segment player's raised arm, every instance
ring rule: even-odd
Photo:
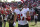
[[[27,8],[27,17],[30,16],[29,12],[29,8]]]
[[[30,11],[29,13],[29,8],[27,8],[27,12],[26,17],[27,15],[27,20],[30,21],[31,20]]]

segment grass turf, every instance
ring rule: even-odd
[[[40,27],[40,22],[37,22],[37,25],[33,25],[36,23],[32,22],[29,22],[29,27]],[[7,21],[6,23],[6,27],[9,27],[9,25]],[[16,26],[14,27],[18,27],[18,22],[16,22]]]

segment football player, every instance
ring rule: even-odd
[[[5,8],[4,8],[3,12],[2,16],[3,14],[4,23],[4,27],[6,26],[6,20],[7,20],[5,12]]]
[[[9,27],[15,27],[13,26],[14,22],[14,13],[10,12],[12,11],[10,9],[9,12],[8,17]]]
[[[2,27],[3,17],[1,13],[1,9],[0,11],[0,27]]]
[[[38,17],[37,15],[39,14],[35,14],[34,16],[35,24],[36,26]]]
[[[5,27],[6,23],[6,15],[4,13],[6,12],[1,12],[3,13],[4,23],[4,27]],[[5,11],[6,7],[6,4],[4,3],[2,3],[3,10]]]
[[[29,27],[28,22],[29,20],[30,22],[31,18],[29,12],[29,8],[22,8],[24,9],[20,8],[20,9],[16,8],[14,11],[15,15],[14,19],[15,17],[15,21],[16,23],[16,18],[18,18],[18,27]]]

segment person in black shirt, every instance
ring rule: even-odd
[[[34,16],[35,24],[36,26],[38,17],[37,15],[39,14],[35,14]]]
[[[4,27],[5,27],[6,23],[5,16],[5,14],[1,14],[3,15]]]
[[[8,15],[8,17],[9,27],[15,27],[13,26],[14,20],[14,14],[12,14],[11,11]]]
[[[38,14],[38,9],[35,7],[34,9],[36,14]]]
[[[3,20],[4,26],[5,27],[6,23],[6,19],[5,10],[2,15],[3,16]]]
[[[3,18],[1,12],[0,13],[0,27],[2,27]]]

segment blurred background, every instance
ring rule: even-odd
[[[31,17],[31,20],[29,24],[31,24],[28,26],[32,27],[40,27],[39,25],[40,25],[39,21],[40,23],[40,0],[0,0],[0,11],[2,7],[3,11],[5,9],[3,8],[9,9],[11,6],[12,9],[11,10],[15,9],[19,4],[22,4],[23,7],[27,7],[25,6],[29,7],[31,14],[30,12]],[[37,25],[35,26],[29,26],[33,24],[34,24],[34,15],[37,14],[38,14],[38,26]],[[8,22],[6,26],[8,27]],[[19,22],[15,23],[18,24],[18,23]],[[15,26],[18,27],[18,25]],[[26,6],[26,4],[27,4],[27,5]],[[18,20],[18,19],[17,18],[17,20]],[[31,23],[31,21],[32,21],[32,22]]]
[[[23,7],[27,7],[25,6],[29,7],[30,9],[30,13],[32,11],[31,15],[32,13],[32,17],[35,13],[36,11],[39,15],[38,16],[38,21],[40,21],[40,11],[39,13],[40,9],[36,8],[38,9],[35,9],[35,7],[39,7],[40,8],[40,0],[0,0],[0,8],[3,7],[7,8],[7,9],[11,7],[13,10],[15,6],[15,8],[20,4],[22,4]],[[27,4],[28,5],[26,5],[26,4]],[[33,18],[32,19],[33,21]]]

